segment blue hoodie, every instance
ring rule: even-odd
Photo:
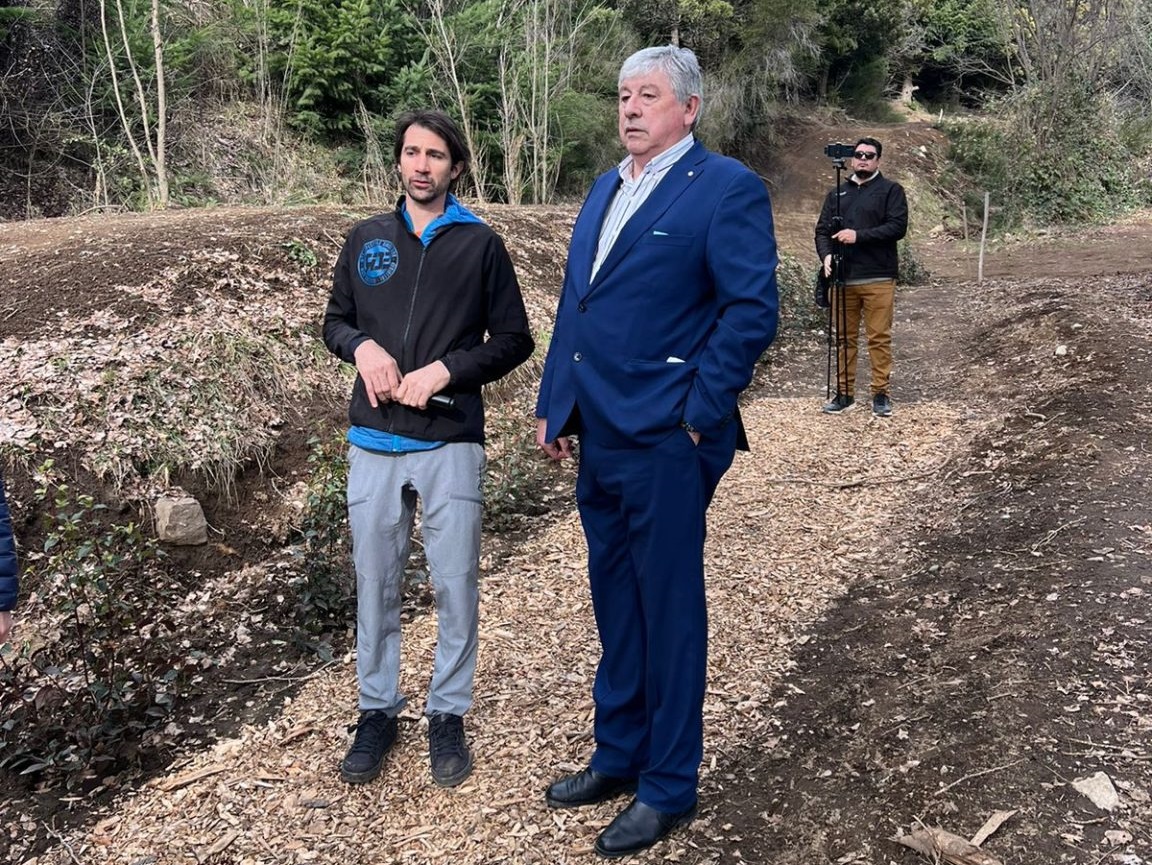
[[[11,523],[10,513],[5,496],[2,476],[0,476],[0,611],[10,611],[15,607],[18,591],[18,566],[14,536]]]

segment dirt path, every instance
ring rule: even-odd
[[[922,404],[937,400],[989,423],[983,434],[957,452],[915,510],[857,571],[849,593],[825,612],[777,693],[777,735],[748,742],[730,769],[730,781],[713,814],[735,836],[724,851],[702,849],[687,861],[742,861],[790,865],[908,862],[916,857],[890,839],[927,824],[970,838],[997,810],[1014,814],[983,846],[1005,863],[1138,863],[1152,860],[1149,646],[1152,535],[1147,444],[1152,423],[1151,275],[1133,270],[1131,251],[1148,243],[1149,227],[1143,222],[1093,232],[1071,244],[1055,243],[993,257],[987,271],[1027,277],[976,284],[951,280],[900,295],[896,397]],[[1104,812],[1069,783],[1103,771],[1120,794],[1117,809]],[[863,464],[870,452],[861,446],[840,452],[848,463]],[[845,541],[865,550],[871,540],[845,531]]]

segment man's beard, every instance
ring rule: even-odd
[[[405,181],[404,185],[407,197],[416,202],[422,204],[427,204],[434,201],[448,191],[448,185],[441,186],[432,180],[427,186],[421,189],[415,188]]]
[[[875,172],[870,169],[861,169],[857,168],[855,172],[856,177],[862,180],[866,180],[873,176]]]

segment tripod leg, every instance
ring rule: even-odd
[[[834,327],[833,318],[834,298],[829,296],[829,301],[827,307],[827,319],[826,342],[827,351],[826,374],[826,399],[831,399],[832,395],[832,361],[834,341]],[[837,371],[839,367],[839,362],[837,359]]]

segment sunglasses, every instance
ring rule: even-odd
[[[858,160],[866,161],[878,158],[879,153],[873,152],[869,152],[857,151],[853,153],[853,157]]]

